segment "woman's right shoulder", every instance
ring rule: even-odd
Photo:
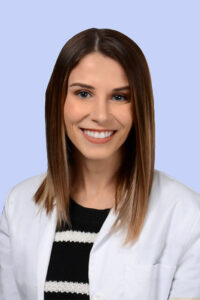
[[[44,172],[28,178],[14,185],[8,193],[5,202],[4,207],[7,212],[12,215],[17,211],[22,210],[26,210],[28,209],[32,211],[38,206],[35,203],[33,198],[35,193],[45,178],[48,172]]]
[[[46,177],[47,173],[48,172],[45,172],[38,174],[34,176],[27,178],[24,180],[14,185],[10,191],[8,192],[11,193],[15,193],[28,192],[33,191],[37,188],[39,187],[39,186],[42,182],[45,177]]]

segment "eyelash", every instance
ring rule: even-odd
[[[118,102],[119,102],[123,101],[128,100],[128,96],[123,94],[114,94],[114,96],[117,96],[115,95],[120,96],[125,98],[122,100],[117,100],[119,101],[115,100]],[[82,93],[86,93],[90,94],[88,91],[84,90],[78,90],[80,91],[76,91],[75,94],[76,95],[80,95]],[[84,98],[80,97],[83,99],[85,98],[85,99],[88,97],[82,97]]]

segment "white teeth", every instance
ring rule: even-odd
[[[109,131],[105,132],[97,132],[93,131],[83,130],[84,132],[85,133],[89,136],[96,138],[104,138],[108,137],[112,135],[114,131],[110,132],[111,131],[107,132]]]

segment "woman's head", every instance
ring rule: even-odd
[[[64,120],[68,138],[78,151],[75,152],[80,156],[90,160],[100,161],[105,160],[107,166],[107,160],[111,160],[117,163],[120,161],[121,147],[125,142],[133,124],[132,100],[130,100],[129,83],[123,68],[117,61],[96,51],[83,57],[75,68],[71,72],[68,79],[68,90],[64,105]],[[101,134],[110,132],[111,136],[109,141],[104,142],[105,139],[100,138],[91,140],[87,135],[87,130],[90,130],[89,134],[94,134],[101,129]]]
[[[140,229],[146,212],[148,196],[150,192],[153,178],[155,147],[154,106],[150,74],[146,60],[141,50],[133,40],[116,30],[91,28],[83,31],[72,37],[63,47],[58,57],[46,91],[46,103],[45,107],[48,168],[46,180],[43,184],[47,201],[45,203],[47,210],[51,211],[53,195],[57,197],[58,219],[69,220],[67,214],[71,183],[71,168],[73,164],[73,153],[74,145],[82,154],[90,156],[97,155],[93,158],[107,158],[123,145],[123,160],[119,169],[115,208],[122,207],[119,217],[123,219],[122,224],[133,219],[133,214],[138,217],[133,221],[137,222],[134,233],[136,237]],[[103,144],[101,148],[93,145],[86,152],[87,144],[85,140],[80,141],[82,132],[78,128],[87,128],[119,130],[115,135],[109,145]],[[91,84],[95,88],[92,98],[82,99],[72,92],[79,87],[69,87],[76,82]],[[112,94],[112,89],[127,85],[128,89]],[[122,92],[127,94],[128,101],[119,101]],[[38,203],[42,190],[38,193]],[[97,150],[96,154],[92,151],[93,147]],[[138,201],[132,201],[136,197]],[[127,208],[127,214],[124,213]]]

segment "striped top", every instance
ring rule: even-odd
[[[60,231],[56,230],[54,241],[52,247],[50,259],[48,268],[44,290],[44,299],[47,300],[89,300],[89,283],[88,272],[89,254],[97,235],[107,216],[111,208],[105,209],[96,209],[83,207],[77,203],[71,198],[70,201],[70,213],[72,225],[72,229],[71,231],[66,223]]]

